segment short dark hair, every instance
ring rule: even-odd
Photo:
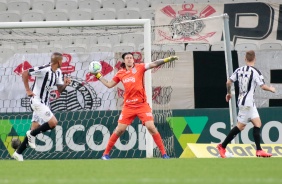
[[[250,62],[254,60],[255,58],[255,52],[252,50],[250,50],[246,52],[246,56],[245,56],[247,61]]]
[[[133,53],[129,52],[125,52],[127,53],[123,53],[122,56],[123,61],[124,59],[126,55],[132,55],[133,57]],[[125,64],[126,63],[122,62],[120,66],[120,67],[125,68]]]

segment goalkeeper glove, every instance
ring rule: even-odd
[[[165,64],[167,62],[175,61],[173,60],[178,60],[178,56],[171,56],[164,59]]]
[[[97,73],[95,74],[94,74],[97,79],[99,80],[102,76],[102,74],[101,73]]]

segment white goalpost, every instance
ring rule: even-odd
[[[0,24],[0,33],[3,37],[0,39],[2,51],[0,55],[1,80],[5,82],[3,93],[8,93],[8,97],[0,96],[0,105],[2,104],[0,121],[2,125],[11,130],[3,132],[2,138],[3,148],[1,145],[0,152],[1,158],[8,158],[13,151],[10,144],[12,138],[18,136],[22,141],[24,136],[24,131],[31,125],[30,118],[31,112],[28,103],[29,101],[27,97],[20,97],[16,98],[16,93],[21,93],[25,96],[24,92],[21,88],[21,81],[20,76],[22,71],[32,66],[38,66],[49,62],[51,52],[58,51],[67,52],[73,54],[66,54],[64,59],[66,64],[61,68],[66,71],[65,74],[71,76],[73,81],[71,86],[74,90],[67,86],[67,92],[60,95],[53,91],[51,94],[52,99],[50,104],[53,110],[54,114],[59,116],[59,121],[64,121],[55,130],[37,137],[38,145],[37,150],[33,151],[27,150],[24,156],[31,159],[36,158],[96,158],[101,155],[107,141],[105,141],[109,136],[109,129],[113,129],[117,122],[118,114],[114,110],[120,111],[122,103],[122,89],[118,86],[117,93],[110,93],[113,92],[100,87],[99,83],[94,80],[93,76],[88,75],[85,70],[87,64],[93,60],[100,60],[107,76],[104,76],[109,79],[113,76],[113,72],[118,66],[120,57],[122,52],[132,51],[140,57],[140,53],[135,50],[127,50],[131,44],[121,43],[119,44],[125,47],[117,47],[120,49],[113,52],[107,51],[104,46],[101,50],[96,50],[96,45],[107,46],[103,41],[98,41],[100,38],[110,36],[110,40],[115,36],[124,37],[128,34],[133,34],[136,32],[142,32],[143,38],[141,58],[145,62],[151,62],[151,24],[149,19],[129,19],[125,20],[96,20],[29,22],[4,22]],[[144,154],[137,151],[145,149],[145,156],[152,159],[154,147],[152,136],[139,125],[135,125],[139,132],[134,132],[130,126],[127,130],[129,134],[125,136],[126,141],[118,141],[116,146],[121,152],[113,151],[117,156],[126,157],[128,153],[124,151],[130,148],[135,158]],[[148,103],[153,107],[152,98],[152,76],[151,72],[146,72],[145,77],[145,85]],[[139,140],[139,145],[137,149],[132,140],[130,140],[136,137],[145,137],[145,140]],[[86,82],[76,77],[85,77]],[[98,138],[99,134],[103,134],[104,139]],[[71,61],[77,60],[75,65],[71,65]],[[64,130],[64,123],[68,125],[68,129]],[[95,85],[89,85],[88,82],[95,82]],[[91,91],[91,94],[86,94],[86,90]],[[30,86],[34,80],[30,78]],[[82,45],[84,44],[88,45],[86,49]],[[108,130],[105,124],[109,125]],[[88,107],[87,111],[82,111]],[[63,100],[58,100],[62,98],[66,98]],[[36,51],[32,50],[36,47]],[[90,147],[90,151],[86,149]],[[55,152],[62,151],[63,153]],[[97,152],[92,149],[98,150]]]

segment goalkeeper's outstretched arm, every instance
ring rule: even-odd
[[[149,64],[147,69],[151,69],[166,63],[169,62],[176,60],[178,60],[178,56],[172,56],[162,59],[157,60],[150,63]]]
[[[101,73],[97,73],[95,74],[94,74],[96,78],[102,82],[106,87],[111,88],[115,86],[116,85],[118,84],[114,81],[113,80],[109,81],[104,78]]]

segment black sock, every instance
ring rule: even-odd
[[[45,123],[43,124],[37,128],[33,130],[32,130],[30,134],[33,136],[35,136],[43,132],[45,132],[51,129],[48,123]]]
[[[254,127],[253,130],[253,135],[257,150],[262,150],[260,143],[260,128],[258,127]]]
[[[26,137],[25,136],[24,140],[16,151],[18,154],[22,154],[23,152],[27,147],[28,142],[28,138]]]
[[[227,144],[229,144],[238,133],[240,133],[240,131],[238,127],[236,125],[229,133],[223,142],[222,145],[223,148],[226,148]]]

